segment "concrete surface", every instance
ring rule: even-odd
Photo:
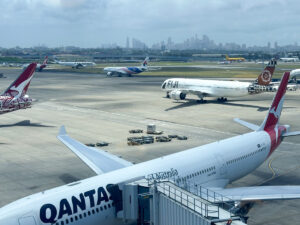
[[[116,77],[108,78],[104,75],[44,72],[36,73],[29,90],[29,95],[38,100],[31,109],[21,110],[1,115],[0,120],[1,135],[0,140],[0,207],[19,198],[44,190],[95,175],[86,165],[57,140],[56,136],[61,125],[65,125],[70,136],[84,143],[95,143],[101,141],[110,142],[109,146],[102,149],[136,163],[233,136],[250,131],[231,120],[236,117],[258,124],[262,122],[275,93],[268,93],[240,98],[230,99],[227,103],[221,104],[214,99],[208,98],[208,104],[198,104],[195,97],[188,95],[189,101],[174,101],[166,98],[160,87],[165,78],[161,77]],[[229,186],[274,185],[300,185],[300,141],[299,137],[294,137],[285,140],[278,150],[259,168],[251,174],[235,182]],[[298,224],[300,220],[299,208],[300,200],[257,202],[249,213],[249,224],[282,224]],[[168,143],[157,143],[139,146],[127,146],[128,130],[137,128],[145,130],[148,123],[153,123],[166,134],[176,134],[188,136],[188,141],[174,140]],[[300,121],[299,114],[300,110],[299,91],[287,93],[285,104],[281,119],[281,124],[290,124],[293,130],[300,130]],[[4,90],[21,71],[14,69],[0,69],[0,73],[4,73],[7,78],[0,79],[0,89]]]

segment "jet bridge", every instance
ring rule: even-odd
[[[208,225],[224,225],[228,224],[235,225],[245,225],[247,218],[235,214],[230,210],[234,205],[227,202],[234,202],[220,195],[215,192],[201,186],[179,185],[173,180],[155,180],[137,179],[138,180],[116,185],[114,185],[115,189],[119,189],[115,202],[116,208],[116,217],[124,222],[124,224],[149,225]]]

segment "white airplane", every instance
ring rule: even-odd
[[[300,76],[300,69],[295,69],[291,71],[290,70],[290,74],[291,80],[292,80],[296,81],[298,76],[299,78]]]
[[[284,97],[290,73],[286,72],[283,77],[279,89],[274,98],[266,118],[260,126],[236,119],[237,122],[253,130],[252,132],[194,148],[134,165],[127,161],[98,149],[89,147],[69,137],[66,133],[64,127],[61,128],[58,138],[98,175],[93,177],[48,190],[23,198],[0,208],[0,225],[64,225],[69,224],[96,225],[103,224],[107,225],[122,224],[123,221],[116,218],[116,204],[112,199],[112,195],[108,187],[112,184],[119,184],[126,181],[162,172],[168,177],[174,174],[178,175],[176,182],[181,183],[193,182],[217,191],[225,197],[229,197],[238,204],[247,201],[283,199],[300,199],[300,186],[268,186],[224,188],[230,183],[252,172],[268,159],[285,137],[300,135],[300,131],[290,132],[290,125],[278,125],[284,101]]]
[[[299,60],[299,58],[297,57],[284,57],[279,59],[282,61],[285,62],[298,62]]]
[[[84,67],[91,67],[96,65],[96,63],[92,62],[66,62],[55,60],[54,59],[55,63],[56,63],[60,65],[66,66],[70,66],[70,67],[78,69]]]
[[[45,56],[45,58],[42,64],[37,64],[36,69],[35,70],[39,72],[41,72],[47,65],[48,60],[48,56]],[[23,70],[24,70],[31,64],[24,64],[23,66]]]
[[[120,76],[125,75],[131,76],[134,74],[138,74],[140,73],[148,70],[148,67],[149,57],[146,57],[141,66],[137,67],[105,67],[104,70],[107,74],[107,76],[111,76],[116,75]]]
[[[230,81],[211,80],[197,79],[174,78],[165,80],[161,87],[163,91],[166,91],[166,97],[176,100],[184,100],[187,94],[193,94],[198,96],[201,100],[201,102],[205,102],[204,97],[218,97],[218,101],[227,101],[227,97],[240,97],[252,94],[260,93],[264,89],[255,89],[254,83],[257,87],[265,86],[270,85],[274,71],[275,70],[276,62],[275,60],[271,60],[264,70],[261,73],[255,83],[248,82]]]

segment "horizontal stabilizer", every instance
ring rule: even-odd
[[[241,125],[246,127],[254,131],[258,130],[259,128],[259,126],[248,122],[242,120],[238,118],[236,118],[233,120]]]
[[[64,126],[60,127],[59,135],[56,137],[64,144],[74,153],[85,163],[92,169],[95,173],[100,174],[127,167],[132,165],[132,163],[97,148],[92,148],[85,145],[69,137],[67,134]]]
[[[292,132],[289,132],[285,133],[282,135],[283,137],[296,136],[300,135],[300,131],[296,131]]]
[[[300,186],[256,186],[252,187],[247,187],[231,188],[219,190],[216,191],[217,193],[234,201],[245,201],[266,200],[277,200],[300,199]]]

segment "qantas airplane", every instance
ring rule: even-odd
[[[27,67],[17,79],[8,87],[4,93],[0,95],[0,114],[6,113],[21,109],[25,109],[31,107],[31,106],[33,100],[26,94],[37,65],[36,63],[33,63],[28,66]]]
[[[48,60],[48,56],[46,56],[42,64],[37,64],[36,69],[36,71],[41,72],[47,65]],[[23,67],[24,71],[30,64],[24,64]]]
[[[286,72],[283,77],[278,91],[274,98],[266,118],[260,126],[236,119],[237,122],[254,131],[249,133],[219,141],[141,163],[133,164],[104,151],[86,146],[67,135],[65,128],[61,127],[58,138],[97,174],[96,176],[35,194],[21,199],[0,208],[0,225],[64,225],[69,224],[96,225],[103,224],[107,225],[122,224],[123,221],[116,218],[116,204],[112,199],[110,185],[124,182],[164,171],[166,175],[174,174],[178,175],[176,182],[181,183],[193,182],[205,187],[212,189],[226,197],[230,197],[238,204],[246,201],[284,199],[300,199],[300,186],[266,186],[248,187],[226,188],[227,184],[249,174],[265,162],[280,144],[285,137],[300,135],[300,131],[290,132],[290,125],[278,125],[284,101],[284,97],[290,73]]]
[[[97,65],[93,62],[64,62],[56,60],[54,60],[57,64],[65,66],[70,66],[70,67],[78,69],[81,68],[89,66],[91,67]]]
[[[176,100],[184,100],[187,94],[193,94],[199,97],[201,102],[206,102],[203,97],[218,97],[218,101],[222,102],[227,101],[227,97],[240,97],[252,94],[260,93],[262,89],[254,89],[256,84],[257,87],[262,86],[268,86],[271,82],[272,76],[274,72],[276,64],[276,60],[271,60],[264,70],[261,73],[258,77],[257,81],[254,83],[249,82],[229,81],[212,80],[196,79],[174,78],[165,80],[161,87],[166,93],[166,97]]]
[[[148,70],[148,67],[149,57],[146,57],[141,66],[137,67],[105,67],[104,70],[107,74],[107,76],[111,76],[116,75],[120,76],[125,75],[131,76],[134,74],[138,74],[140,73]]]

